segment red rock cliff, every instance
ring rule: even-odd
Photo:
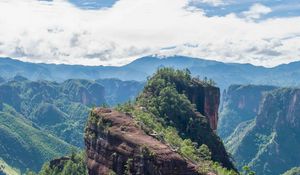
[[[213,87],[206,87],[208,88],[204,88],[204,115],[208,118],[210,125],[210,127],[214,130],[218,129],[217,128],[218,122],[218,112],[220,100],[220,92],[219,88]]]
[[[193,86],[186,92],[190,100],[193,104],[196,104],[197,111],[199,111],[202,115],[206,116],[210,124],[210,126],[213,130],[217,130],[218,118],[218,112],[220,101],[220,90],[218,87],[210,86],[205,86],[197,82],[194,82]]]
[[[169,146],[166,145],[146,134],[138,126],[131,117],[131,116],[107,109],[100,108],[92,111],[85,133],[85,141],[87,153],[87,164],[89,175],[108,175],[112,171],[119,175],[122,175],[129,172],[130,174],[153,175],[197,175],[196,166],[191,162],[183,158],[177,153],[171,150]]]

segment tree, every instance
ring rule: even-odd
[[[255,172],[251,170],[249,166],[244,166],[243,169],[243,175],[255,175]]]
[[[198,152],[200,157],[204,160],[211,160],[211,153],[207,145],[203,144],[199,147]]]

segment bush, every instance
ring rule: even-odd
[[[51,167],[49,162],[44,164],[41,170],[38,174],[36,174],[33,172],[28,171],[26,174],[27,175],[88,175],[86,166],[85,157],[85,153],[83,152],[77,154],[73,153],[70,155],[70,159],[68,160],[63,160],[60,162],[60,166]]]

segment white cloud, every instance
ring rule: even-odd
[[[218,6],[223,5],[226,3],[222,0],[190,0],[191,3],[204,3],[214,6]]]
[[[223,17],[207,17],[200,11],[189,11],[186,7],[189,0],[119,0],[112,8],[104,10],[81,10],[63,0],[56,0],[52,2],[39,2],[32,0],[1,0],[0,5],[0,55],[36,62],[96,65],[120,65],[125,64],[141,56],[152,54],[177,54],[229,62],[248,62],[259,65],[272,66],[297,60],[300,56],[299,46],[300,42],[300,17],[271,19],[255,22],[251,20],[246,20],[233,14]],[[160,50],[172,46],[177,47],[167,50]]]
[[[252,20],[259,19],[264,15],[268,14],[268,13],[272,12],[272,9],[264,5],[257,3],[253,5],[252,5],[249,10],[250,11],[247,11],[243,12],[243,14],[247,19]]]

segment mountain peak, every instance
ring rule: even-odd
[[[17,75],[13,77],[13,80],[16,81],[25,81],[29,80],[25,77],[20,75]]]

